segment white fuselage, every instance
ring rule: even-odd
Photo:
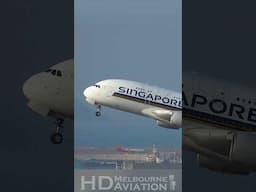
[[[199,77],[195,75],[184,75],[183,82],[183,93],[182,97],[183,101],[183,115],[185,120],[190,119],[193,123],[206,124],[209,126],[214,126],[220,128],[231,129],[235,130],[244,131],[256,132],[256,100],[254,96],[255,95],[251,90],[236,86],[233,85],[226,82],[208,78],[206,77]],[[187,126],[183,128],[188,128]]]
[[[136,82],[133,81],[114,79],[97,82],[96,85],[88,87],[84,92],[87,102],[92,104],[101,105],[132,113],[152,117],[148,110],[153,111],[161,110],[168,111],[170,110],[181,111],[181,94],[176,92],[151,86]]]

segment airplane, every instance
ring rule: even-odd
[[[96,116],[101,116],[101,106],[105,106],[116,109],[140,115],[154,119],[159,126],[167,128],[174,128],[176,129],[181,128],[182,122],[182,104],[181,93],[160,88],[133,81],[128,80],[114,79],[107,79],[99,82],[85,89],[83,93],[87,102],[90,104],[95,105],[97,109],[96,112]]]
[[[121,152],[125,152],[140,153],[145,152],[145,150],[144,149],[136,148],[129,148],[120,146],[116,146],[116,151]]]
[[[22,88],[24,94],[28,102],[28,105],[31,110],[43,116],[49,116],[55,118],[56,130],[52,135],[51,138],[52,143],[59,144],[63,142],[63,138],[62,129],[65,118],[74,119],[74,106],[73,102],[74,96],[73,97],[74,79],[74,63],[73,59],[69,59],[53,66],[45,70],[34,75],[25,81]]]
[[[225,174],[243,174],[247,175],[256,171],[256,103],[255,92],[251,89],[237,86],[223,80],[219,80],[196,73],[187,73],[189,72],[183,74],[183,89],[182,93],[183,105],[183,139],[182,137],[184,148],[196,153],[200,167],[207,168],[216,172],[221,172]]]

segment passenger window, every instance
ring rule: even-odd
[[[57,72],[57,76],[61,77],[62,75],[61,71],[59,69]]]
[[[52,72],[52,75],[56,75],[56,70],[52,70],[51,74]]]

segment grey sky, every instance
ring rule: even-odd
[[[75,133],[77,145],[113,145],[117,144],[136,145],[149,145],[154,144],[168,146],[178,146],[181,142],[181,130],[170,130],[158,127],[153,120],[114,110],[105,108],[103,110],[103,116],[99,118],[94,117],[94,108],[85,103],[82,93],[85,88],[94,83],[101,80],[111,78],[118,78],[134,80],[169,89],[181,91],[181,72],[182,68],[181,61],[181,1],[175,0],[176,1],[162,0],[158,1],[146,0],[133,0],[129,1],[117,0],[99,1],[101,0],[76,0],[75,3],[75,106]]]

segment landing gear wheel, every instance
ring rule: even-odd
[[[101,112],[99,111],[97,111],[96,114],[97,117],[101,116]]]
[[[101,116],[101,105],[97,105],[97,109],[96,114],[97,117]]]
[[[63,141],[63,135],[60,133],[55,133],[51,136],[51,140],[53,144],[61,144]]]
[[[57,118],[55,122],[56,128],[56,132],[52,134],[51,138],[51,142],[54,144],[60,144],[62,143],[64,138],[63,137],[62,131],[61,130],[63,126],[64,119],[60,118]]]

